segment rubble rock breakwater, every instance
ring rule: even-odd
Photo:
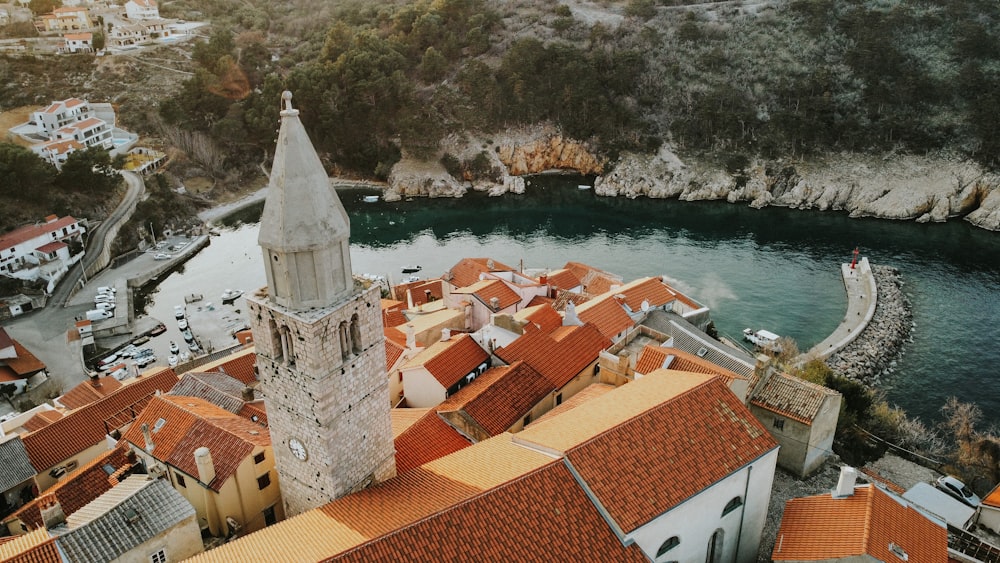
[[[854,341],[830,357],[827,362],[832,369],[839,374],[872,386],[878,385],[883,377],[887,376],[894,370],[897,360],[903,353],[903,346],[909,340],[913,322],[909,299],[902,292],[903,283],[897,270],[893,267],[872,265],[877,288],[877,305],[874,315],[862,334]]]

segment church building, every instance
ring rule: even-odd
[[[276,464],[287,516],[293,516],[395,475],[394,454],[378,286],[366,289],[352,275],[349,245],[350,225],[348,216],[334,189],[286,91],[282,95],[281,123],[258,240],[263,253],[267,286],[247,298],[257,357],[256,361],[265,398]]]

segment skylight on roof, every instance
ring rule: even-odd
[[[159,431],[166,424],[166,420],[163,418],[159,418],[155,423],[153,429],[154,433]]]

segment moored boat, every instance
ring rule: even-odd
[[[238,290],[226,289],[222,294],[221,299],[223,304],[231,304],[243,294],[243,290]]]

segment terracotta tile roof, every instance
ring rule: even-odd
[[[66,409],[73,410],[94,402],[99,399],[106,396],[122,387],[121,383],[113,377],[107,376],[103,376],[94,381],[88,380],[81,382],[68,392],[58,398],[59,403],[63,405]]]
[[[473,284],[455,289],[452,294],[469,294],[473,295],[481,302],[494,312],[497,312],[517,304],[521,301],[521,297],[503,281],[494,279],[480,281]],[[494,298],[498,300],[498,306],[494,308],[491,302]]]
[[[618,289],[617,294],[625,295],[625,305],[633,312],[642,311],[642,305],[645,301],[652,307],[659,307],[673,301],[677,295],[658,277],[647,277],[632,281]]]
[[[587,409],[575,409],[532,426],[514,436],[514,441],[538,445],[550,451],[563,452],[614,521],[627,533],[636,529],[776,448],[778,444],[720,379],[708,375],[654,372],[592,401]]]
[[[406,344],[406,336],[405,332],[396,328],[385,328],[384,333],[386,340],[394,342],[399,347],[405,348]]]
[[[168,392],[178,380],[172,369],[164,369],[158,373],[140,378],[109,395],[91,404],[76,410],[47,426],[24,436],[23,440],[33,465],[40,473],[90,447],[105,440],[108,430],[104,421],[115,419],[109,426],[113,429],[119,428],[124,417],[130,417],[132,408],[136,405],[144,405],[156,391]]]
[[[409,367],[422,365],[444,388],[449,388],[481,364],[489,360],[489,356],[469,334],[460,334],[447,341],[439,341],[419,353],[403,367]]]
[[[51,242],[38,247],[38,248],[35,250],[44,254],[50,254],[59,250],[59,249],[69,247],[65,243],[57,241],[55,242]]]
[[[509,435],[505,434],[431,462],[378,485],[347,496],[196,556],[191,561],[243,562],[304,561],[319,561],[346,551],[427,518],[431,518],[484,492],[548,465],[559,463],[549,456],[512,444]]]
[[[982,499],[982,504],[988,506],[996,508],[1000,508],[1000,484],[998,484],[986,497]]]
[[[636,373],[645,374],[654,370],[664,368],[664,364],[669,354],[663,347],[647,344],[640,353],[634,369]]]
[[[258,403],[245,403],[236,414],[241,417],[259,425],[266,427],[268,427],[268,421],[265,406],[262,400]]]
[[[543,332],[548,332],[562,326],[563,320],[562,316],[548,303],[543,305],[529,306],[516,313],[513,317],[518,320],[526,320],[532,323]]]
[[[647,344],[642,351],[635,367],[636,372],[645,374],[657,369],[663,368],[672,371],[679,371],[715,375],[721,377],[728,385],[737,380],[748,380],[744,376],[724,368],[696,355],[676,348],[659,346]]]
[[[92,40],[92,33],[84,33],[64,34],[64,39],[69,40],[75,40],[88,41]]]
[[[40,429],[63,417],[62,412],[57,410],[46,410],[38,413],[29,418],[22,426],[27,432],[32,432]]]
[[[889,551],[890,543],[897,545],[905,552],[909,561],[925,563],[943,563],[948,561],[948,543],[947,530],[944,524],[932,521],[907,501],[870,484],[855,488],[853,496],[836,500],[828,494],[792,499],[787,502],[772,557],[772,561],[828,560],[867,555],[879,561],[899,561],[903,559]]]
[[[836,391],[787,374],[776,373],[756,388],[749,403],[805,424],[810,425],[827,398],[838,395]]]
[[[400,435],[404,431],[409,428],[423,417],[431,409],[427,408],[409,408],[397,407],[390,410],[391,424],[394,439]]]
[[[67,517],[95,499],[118,483],[131,469],[135,464],[135,458],[126,446],[120,445],[96,457],[79,468],[68,477],[60,481],[46,491],[45,496],[53,495],[59,502]],[[44,527],[40,511],[41,497],[25,505],[4,520],[8,521],[18,519],[32,530]],[[110,474],[106,468],[110,468]]]
[[[904,488],[886,478],[873,469],[866,467],[862,467],[857,469],[866,476],[869,481],[878,483],[888,490],[899,495],[902,495],[906,492]]]
[[[92,117],[85,120],[72,124],[71,126],[69,126],[78,130],[83,130],[97,126],[106,124],[103,120],[96,118]]]
[[[535,562],[564,561],[607,561],[645,563],[646,559],[636,543],[624,548],[580,487],[564,464],[553,463],[448,508],[430,518],[424,519],[325,561],[396,561],[404,552],[407,559],[422,561],[465,561],[469,560]]]
[[[394,341],[388,338],[384,339],[384,344],[386,359],[386,369],[389,370],[393,369],[396,363],[403,355],[406,349],[405,346],[401,346]]]
[[[20,536],[10,541],[0,544],[0,561],[7,563],[60,563],[62,559],[55,544],[55,538],[50,537],[44,529]]]
[[[44,144],[44,150],[50,153],[60,155],[71,151],[72,150],[83,150],[85,146],[74,139],[67,139],[63,140],[58,140],[49,142]]]
[[[602,334],[609,338],[613,338],[619,333],[634,326],[634,322],[611,294],[606,294],[598,298],[592,299],[576,307],[577,316],[581,321],[594,324]]]
[[[17,357],[0,361],[8,367],[20,378],[28,377],[46,368],[45,364],[41,361],[16,340],[12,340],[15,351]]]
[[[380,308],[384,311],[386,310],[401,309],[405,308],[405,302],[398,300],[382,298],[380,300]]]
[[[69,226],[74,224],[78,221],[69,215],[51,222],[25,226],[12,231],[0,236],[0,249],[7,249],[12,247],[17,244],[42,236]]]
[[[598,358],[599,353],[611,345],[611,341],[600,333],[593,325],[588,324],[583,326],[563,327],[550,333],[537,331],[524,334],[505,347],[498,348],[494,353],[509,365],[521,359],[549,380],[556,389],[560,389]],[[564,329],[567,334],[558,341],[554,336]]]
[[[396,452],[395,458],[397,474],[401,474],[427,463],[470,446],[472,443],[451,426],[441,419],[437,412],[429,409],[422,417],[397,436],[394,441]]]
[[[400,326],[405,324],[409,321],[401,309],[393,309],[391,310],[383,310],[383,326],[387,328]]]
[[[14,341],[9,335],[4,327],[0,326],[0,350],[14,347]]]
[[[437,407],[438,412],[463,410],[488,433],[493,436],[503,433],[520,420],[543,399],[556,389],[551,382],[523,361],[516,361],[509,366],[495,367],[488,370]]]
[[[581,280],[569,269],[564,268],[550,272],[547,276],[547,280],[548,284],[555,288],[562,289],[573,289],[582,286]]]
[[[251,347],[235,353],[231,356],[220,361],[205,365],[198,368],[202,371],[209,372],[219,372],[224,373],[240,381],[246,385],[254,385],[258,380],[255,371],[255,366],[256,360],[255,349]]]
[[[527,309],[528,308],[541,305],[549,305],[554,307],[556,301],[555,299],[539,295],[535,295],[526,305]]]
[[[592,400],[603,395],[617,388],[613,385],[600,383],[592,383],[559,405],[549,411],[531,423],[532,426],[544,420],[555,417],[563,413],[588,403]]]
[[[480,275],[485,273],[498,272],[511,272],[516,269],[489,258],[464,258],[457,263],[445,274],[444,279],[449,282],[452,286],[460,288],[468,286],[480,281]]]
[[[240,463],[258,447],[265,447],[271,444],[269,432],[261,426],[227,411],[200,398],[164,395],[153,398],[121,439],[141,449],[146,449],[141,426],[148,423],[154,445],[151,456],[194,477],[199,476],[193,452],[200,447],[208,447],[211,452],[216,474],[212,482],[205,484],[217,492],[235,472]]]
[[[414,306],[425,304],[429,302],[427,290],[435,300],[441,300],[444,294],[443,283],[441,279],[433,279],[431,280],[420,280],[413,282],[399,284],[393,287],[393,295],[399,300],[408,304],[407,290],[409,294]]]

